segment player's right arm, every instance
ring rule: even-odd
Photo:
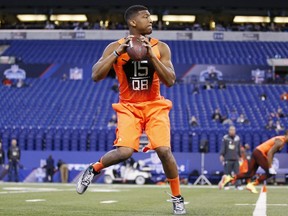
[[[104,51],[101,58],[93,65],[92,70],[92,79],[96,82],[101,80],[105,78],[108,74],[113,65],[113,64],[116,60],[118,56],[116,55],[120,55],[125,52],[126,52],[126,48],[129,46],[128,43],[129,42],[131,37],[128,36],[123,44],[120,45],[118,42],[113,42],[108,45]],[[116,54],[115,52],[116,50]]]

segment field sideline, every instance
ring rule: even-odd
[[[7,216],[13,215],[17,216],[22,215],[37,216],[41,215],[78,216],[94,215],[105,216],[122,216],[161,215],[163,216],[172,215],[172,204],[165,201],[170,197],[164,192],[169,190],[169,186],[158,186],[146,185],[141,187],[134,185],[97,185],[93,184],[84,195],[78,195],[75,191],[75,185],[71,184],[56,184],[0,183],[0,215]],[[219,191],[217,187],[199,186],[182,186],[182,193],[185,199],[188,215],[223,216],[252,216],[259,194],[252,194],[247,191],[238,191],[231,189],[228,191]],[[267,186],[267,216],[282,216],[287,215],[288,209],[288,186]]]

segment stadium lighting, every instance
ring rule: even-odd
[[[266,16],[235,16],[233,20],[234,23],[268,23],[270,22],[270,18]]]
[[[157,21],[158,21],[158,16],[156,15],[150,15],[150,16],[153,22],[154,20],[154,22]]]
[[[84,14],[60,14],[56,15],[51,15],[50,19],[52,20],[50,21],[76,21],[83,22],[87,21],[87,16]]]
[[[288,23],[288,17],[275,17],[274,20],[275,23]]]
[[[30,22],[45,21],[47,20],[47,16],[42,14],[18,14],[17,17],[21,22]]]
[[[194,15],[163,15],[163,21],[166,22],[194,22],[196,18]]]

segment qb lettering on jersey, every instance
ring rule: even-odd
[[[138,61],[134,61],[130,59],[127,63],[123,65],[123,68],[125,72],[125,74],[131,90],[136,91],[145,91],[149,90],[153,80],[154,70],[152,63],[147,60]]]
[[[148,90],[149,88],[149,81],[148,81],[150,77],[149,78],[148,61],[146,60],[142,60],[144,61],[135,61],[131,62],[134,64],[134,77],[131,78],[132,82],[132,89],[137,91],[138,90]]]

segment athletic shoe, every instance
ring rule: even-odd
[[[223,189],[226,184],[233,180],[233,178],[229,175],[223,175],[221,180],[218,185],[218,186],[220,190]]]
[[[81,176],[78,180],[76,187],[76,190],[78,194],[83,194],[87,189],[89,185],[92,181],[95,175],[100,174],[93,170],[93,164],[90,164],[87,169],[83,172]]]
[[[184,198],[181,196],[174,196],[168,193],[171,197],[171,199],[166,201],[174,203],[173,204],[173,214],[176,215],[185,215],[186,213],[186,211],[184,203]]]
[[[254,183],[252,181],[250,184],[249,182],[246,186],[246,189],[253,193],[257,194],[258,192],[255,187]]]

